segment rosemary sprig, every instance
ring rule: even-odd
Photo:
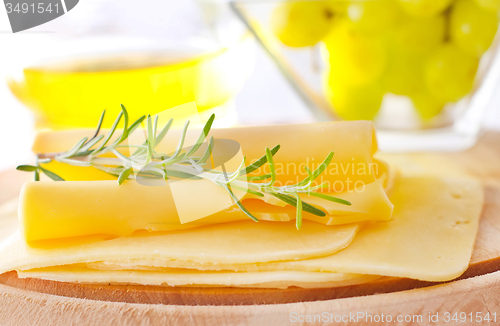
[[[20,171],[30,172],[34,172],[34,181],[39,181],[40,179],[40,173],[43,173],[53,180],[56,181],[64,181],[64,179],[58,175],[40,166],[40,163],[49,163],[51,159],[38,159],[37,157],[36,164],[37,165],[20,165],[15,168]]]
[[[101,114],[95,134],[91,138],[83,137],[69,151],[47,155],[38,155],[35,165],[18,165],[17,170],[35,173],[35,181],[40,180],[40,172],[57,181],[65,181],[61,177],[41,166],[54,160],[57,162],[75,166],[91,166],[117,177],[118,185],[122,184],[127,180],[135,177],[148,178],[210,180],[225,189],[242,212],[255,221],[259,221],[242,203],[233,190],[239,190],[258,197],[272,196],[296,208],[296,228],[301,229],[303,212],[321,216],[327,216],[324,211],[304,201],[300,194],[316,197],[344,205],[352,205],[348,201],[315,191],[322,188],[325,184],[313,186],[313,182],[323,173],[332,160],[334,153],[330,152],[323,162],[313,171],[305,167],[307,175],[304,179],[294,185],[276,186],[277,175],[274,157],[280,148],[279,144],[271,149],[266,148],[264,155],[250,165],[245,166],[245,157],[237,170],[229,173],[207,168],[206,162],[213,153],[214,145],[213,136],[208,141],[207,148],[201,156],[196,156],[200,148],[206,141],[216,115],[211,115],[194,145],[184,150],[184,144],[189,124],[189,120],[185,124],[174,154],[156,153],[155,147],[164,139],[172,124],[172,118],[158,134],[158,117],[143,116],[129,125],[129,116],[125,107],[121,104],[121,111],[106,135],[99,135],[105,115],[105,111]],[[142,122],[146,123],[146,139],[142,145],[121,145]],[[267,163],[271,173],[260,175],[249,175]],[[127,146],[137,150],[129,156],[124,155],[119,149]],[[114,141],[110,143],[123,117],[122,133]]]

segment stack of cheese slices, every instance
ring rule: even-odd
[[[184,180],[153,186],[130,180],[119,186],[114,177],[92,167],[76,167],[54,162],[45,165],[67,181],[34,181],[25,184],[21,193],[19,211],[19,230],[0,243],[0,272],[17,271],[19,277],[94,284],[133,284],[166,286],[284,288],[295,286],[308,288],[331,287],[369,282],[381,276],[403,277],[429,281],[453,280],[464,272],[470,260],[483,200],[482,187],[474,180],[464,177],[398,174],[393,167],[375,158],[377,147],[373,126],[370,122],[356,121],[302,125],[216,129],[210,132],[215,139],[230,139],[240,144],[239,150],[250,162],[262,156],[266,147],[282,145],[275,157],[278,181],[284,184],[304,177],[302,166],[316,167],[333,150],[335,155],[321,179],[330,185],[323,192],[349,201],[352,205],[343,205],[304,194],[301,199],[327,213],[323,218],[304,211],[302,227],[298,231],[295,224],[295,208],[270,196],[260,197],[243,194],[240,201],[259,219],[258,224],[247,217],[220,186],[205,180]],[[91,136],[92,130],[75,130],[39,134],[34,145],[34,153],[41,154],[66,151],[83,136]],[[162,151],[169,152],[176,143],[173,132],[160,145]]]

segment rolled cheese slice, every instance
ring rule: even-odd
[[[354,187],[356,183],[369,184],[388,172],[387,166],[373,157],[378,148],[373,124],[368,121],[348,121],[344,122],[330,122],[310,124],[261,126],[210,130],[208,138],[213,136],[215,140],[228,139],[237,142],[249,163],[256,160],[265,154],[265,147],[272,148],[277,145],[282,146],[274,158],[278,182],[282,184],[299,181],[307,176],[304,166],[314,169],[333,151],[334,155],[329,167],[322,175],[321,181],[329,182],[330,188],[324,192],[343,192]],[[78,129],[65,131],[43,132],[37,135],[32,150],[35,154],[47,154],[67,151],[83,137],[92,137],[94,130],[88,129]],[[115,178],[103,172],[91,167],[77,167],[53,162],[44,166],[60,175],[66,180],[72,181],[89,180],[114,180]],[[180,136],[179,130],[171,130],[160,144],[154,149],[159,152],[174,153]],[[200,130],[188,130],[185,142],[186,146],[194,144],[199,135]],[[135,145],[144,140],[143,130],[136,130],[134,136],[129,137]],[[121,135],[117,131],[110,141]],[[256,173],[270,172],[266,169],[262,169]],[[102,130],[100,134],[105,134],[107,130]]]
[[[78,181],[54,182],[48,181],[30,182],[24,185],[20,198],[19,215],[21,232],[25,240],[33,245],[42,245],[38,241],[43,240],[99,235],[110,237],[129,235],[139,230],[156,231],[167,231],[192,228],[207,225],[245,220],[250,220],[239,208],[235,206],[223,188],[205,180],[189,180],[188,182],[178,183],[177,192],[181,186],[187,194],[195,187],[198,191],[204,187],[205,196],[201,196],[194,205],[191,195],[181,196],[174,201],[170,187],[155,187],[145,186],[133,181],[127,181],[119,187],[115,181]],[[306,195],[301,198],[324,210],[328,216],[320,217],[304,211],[303,219],[327,225],[339,225],[371,220],[385,221],[391,217],[393,205],[387,197],[382,185],[382,179],[369,184],[361,193],[346,193],[339,196],[352,202],[352,206],[342,205]],[[242,199],[242,202],[260,221],[286,222],[295,219],[295,208],[289,205],[282,207],[265,203],[255,198]],[[181,223],[177,210],[179,206],[190,207],[192,214],[202,215],[206,211],[219,211],[200,219],[186,223]]]
[[[159,186],[144,185],[134,181],[128,181],[120,186],[114,181],[101,177],[102,172],[92,167],[76,167],[53,162],[45,166],[71,182],[32,182],[25,184],[21,194],[20,211],[21,230],[25,240],[31,243],[42,240],[87,236],[91,235],[124,236],[139,230],[166,231],[249,219],[236,206],[230,195],[221,187],[208,180],[186,180],[164,183]],[[210,135],[218,139],[230,139],[241,146],[236,152],[243,153],[250,163],[262,156],[266,149],[278,144],[282,146],[275,158],[278,185],[295,183],[307,177],[304,167],[315,169],[332,150],[335,154],[332,161],[317,182],[327,182],[328,187],[321,192],[348,200],[353,204],[349,206],[307,195],[301,195],[303,200],[323,210],[328,216],[321,217],[308,213],[303,213],[303,218],[327,225],[335,225],[366,221],[385,221],[390,219],[393,207],[385,192],[393,176],[386,164],[373,158],[377,146],[372,123],[364,121],[351,122],[336,122],[305,125],[259,127],[213,130]],[[289,221],[295,219],[295,208],[269,195],[258,197],[240,192],[239,197],[245,206],[260,220],[275,221]],[[66,150],[85,135],[89,135],[89,130],[42,133],[36,139],[33,149],[36,153],[52,153]],[[159,152],[172,152],[179,136],[179,132],[174,130],[155,148]],[[186,144],[194,142],[199,132],[189,133]],[[268,173],[263,169],[253,174]]]

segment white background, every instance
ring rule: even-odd
[[[0,170],[11,168],[18,164],[30,162],[32,157],[29,151],[34,134],[33,129],[33,119],[29,111],[12,96],[3,79],[10,69],[12,60],[26,55],[26,48],[21,47],[24,41],[19,42],[23,37],[26,45],[42,35],[43,28],[37,28],[38,34],[33,32],[11,33],[6,11],[0,8],[0,78],[0,131]],[[282,77],[277,69],[258,45],[256,51],[256,63],[254,71],[247,81],[243,89],[236,98],[236,105],[239,124],[246,125],[295,122],[311,122],[312,118],[307,110]],[[486,128],[500,129],[500,89],[491,101],[484,122]],[[163,2],[167,8],[179,7],[181,2],[183,7],[176,16],[177,19],[182,19],[182,14],[189,14],[191,3],[181,1],[169,0]],[[85,10],[86,4],[92,0],[81,0],[79,4],[70,12],[56,20],[72,19],[81,10]],[[51,22],[42,26],[49,31]],[[13,40],[17,41],[15,48],[11,45]]]

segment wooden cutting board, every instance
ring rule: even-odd
[[[368,284],[328,289],[288,289],[176,288],[155,287],[82,285],[30,279],[18,279],[15,273],[0,274],[0,325],[65,325],[74,324],[97,325],[144,325],[189,324],[228,325],[233,324],[256,325],[272,325],[299,324],[302,318],[316,318],[317,324],[330,324],[340,317],[348,321],[336,323],[341,325],[354,324],[353,314],[364,313],[372,316],[372,324],[364,319],[356,320],[364,325],[384,325],[382,321],[373,320],[375,315],[414,315],[413,322],[403,324],[429,324],[429,313],[433,318],[437,312],[440,324],[453,325],[485,324],[500,325],[500,221],[500,133],[486,133],[474,148],[462,153],[451,153],[383,154],[393,161],[398,161],[411,169],[414,161],[438,169],[448,169],[446,162],[450,162],[483,181],[486,196],[477,239],[469,268],[460,279],[442,284],[403,279],[385,277]],[[0,203],[9,203],[13,206],[23,183],[32,176],[15,170],[0,174]],[[480,323],[476,320],[481,312],[483,317],[489,311],[490,323]],[[493,313],[497,313],[497,322],[493,322]],[[459,313],[466,313],[466,322],[461,322],[464,315]],[[453,321],[455,311],[457,315]]]

